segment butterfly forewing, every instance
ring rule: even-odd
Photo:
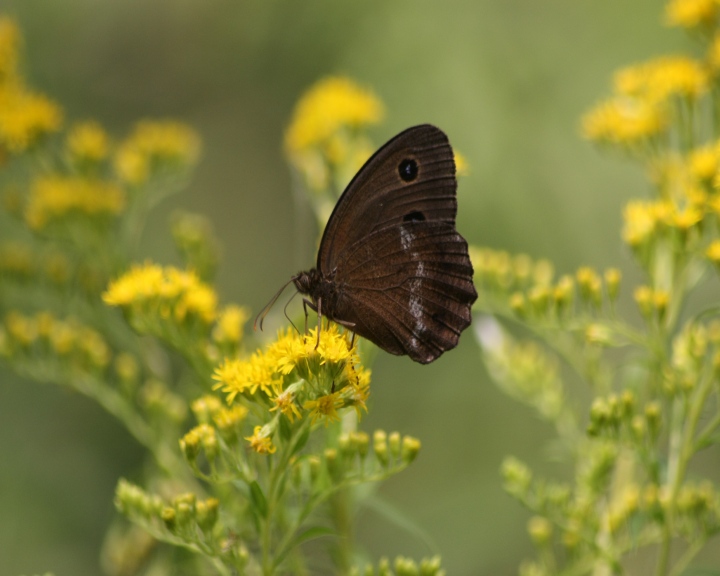
[[[457,213],[455,167],[452,149],[445,134],[433,125],[420,125],[406,130],[388,142],[373,155],[360,170],[343,193],[330,217],[323,236],[318,255],[317,266],[320,271],[327,273],[333,270],[345,249],[369,234],[387,227],[398,225],[405,221],[439,221],[453,223]]]

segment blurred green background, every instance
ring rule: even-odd
[[[376,91],[387,107],[387,121],[372,131],[378,145],[405,127],[426,121],[439,125],[469,162],[471,173],[460,181],[458,227],[470,242],[551,259],[562,273],[585,264],[600,267],[616,265],[632,278],[632,261],[620,242],[621,208],[627,198],[644,194],[643,173],[630,163],[598,154],[579,134],[579,116],[609,90],[611,73],[615,68],[657,55],[692,48],[682,32],[662,26],[662,0],[471,0],[452,2],[366,0],[362,2],[173,0],[3,0],[0,10],[16,18],[24,33],[26,72],[31,84],[63,105],[69,120],[96,118],[118,137],[128,132],[133,121],[146,117],[175,117],[193,125],[204,137],[203,159],[189,188],[157,209],[144,238],[144,253],[162,263],[175,261],[166,221],[177,206],[200,212],[212,219],[225,250],[218,284],[222,300],[243,303],[257,311],[292,273],[313,263],[316,236],[308,210],[298,212],[291,195],[290,176],[281,151],[283,132],[298,96],[317,79],[331,73],[344,73]],[[515,454],[541,473],[562,474],[563,469],[547,461],[552,430],[493,387],[483,370],[472,334],[467,332],[458,349],[427,367],[381,353],[375,365],[370,410],[362,428],[400,430],[423,440],[421,455],[412,467],[383,486],[380,495],[428,534],[432,548],[369,508],[359,513],[359,539],[375,559],[383,554],[420,557],[440,551],[449,575],[514,574],[521,559],[533,553],[525,530],[528,514],[502,491],[498,468],[505,454]],[[111,501],[118,476],[135,474],[143,453],[126,432],[89,400],[48,385],[20,381],[5,372],[0,373],[0,574],[14,575],[53,571],[58,576],[99,574],[98,556],[104,530],[115,513]]]

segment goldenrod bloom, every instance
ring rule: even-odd
[[[138,123],[129,137],[121,143],[115,158],[115,167],[120,178],[129,183],[135,185],[143,184],[152,174],[156,170],[164,165],[181,166],[194,164],[199,154],[200,148],[200,140],[198,136],[191,128],[184,124],[172,121],[152,121],[146,120]]]
[[[85,161],[98,162],[104,159],[108,156],[110,149],[110,140],[107,134],[100,124],[94,121],[86,121],[72,126],[68,133],[66,142],[67,150],[72,160],[81,162]]]
[[[237,344],[242,340],[242,327],[249,317],[249,310],[246,308],[231,304],[220,311],[215,328],[213,332],[213,338],[219,342],[227,342]]]
[[[326,427],[331,422],[340,420],[337,410],[343,406],[343,402],[339,392],[334,392],[312,400],[308,400],[303,404],[303,408],[309,411],[312,422],[315,423],[319,418],[324,418]]]
[[[692,28],[702,24],[705,25],[713,24],[717,18],[720,6],[716,0],[671,0],[666,7],[666,19],[668,24],[688,28]]]
[[[18,47],[20,43],[20,33],[18,28],[14,21],[6,17],[0,17],[0,83],[5,82],[13,78],[16,72],[18,57]]]
[[[75,213],[93,217],[100,216],[113,216],[121,212],[125,205],[125,196],[123,190],[113,183],[99,180],[55,175],[40,178],[32,184],[25,215],[26,220],[29,226],[34,229],[44,228],[50,221]]]
[[[195,317],[207,324],[213,322],[216,316],[217,296],[211,287],[200,280],[194,272],[181,270],[171,267],[163,267],[149,263],[140,266],[136,266],[119,278],[111,282],[103,296],[103,300],[107,305],[125,307],[137,307],[145,313],[151,312],[163,316],[171,316],[178,321],[182,321],[189,316]]]
[[[383,105],[372,92],[361,87],[347,77],[328,77],[318,82],[308,90],[295,107],[292,120],[285,134],[285,148],[291,154],[306,150],[311,147],[320,145],[341,146],[339,141],[331,142],[330,140],[337,131],[345,127],[354,128],[379,122],[383,115]]]
[[[244,438],[250,443],[252,449],[261,454],[273,454],[277,449],[273,444],[271,439],[267,434],[263,426],[255,426],[252,436]]]
[[[12,153],[18,153],[23,152],[32,146],[41,138],[49,133],[59,130],[62,122],[62,113],[59,107],[45,96],[30,92],[15,83],[0,86],[0,146]]]
[[[691,98],[696,98],[706,92],[709,86],[708,73],[699,62],[684,56],[664,56],[636,65],[623,68],[615,74],[615,88],[618,94],[642,98],[650,102],[661,102],[672,96],[681,96]]]
[[[583,117],[583,132],[585,137],[591,140],[613,144],[632,145],[657,135],[664,131],[667,126],[667,119],[665,113],[656,105],[642,99],[623,97],[616,97],[598,105]]]

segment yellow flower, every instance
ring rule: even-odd
[[[708,66],[715,75],[720,69],[720,34],[716,33],[708,49],[707,58]]]
[[[711,144],[694,149],[689,155],[687,161],[689,170],[691,175],[701,181],[709,181],[716,175],[718,168],[718,144]]]
[[[293,154],[321,144],[326,145],[336,132],[344,128],[354,128],[379,122],[383,115],[383,106],[373,93],[360,87],[347,77],[328,77],[318,82],[308,90],[295,107],[292,120],[285,134],[285,146],[288,153]]]
[[[100,124],[94,121],[87,121],[73,125],[67,136],[66,146],[71,157],[75,160],[97,162],[102,160],[108,156],[110,147],[110,141],[108,136]]]
[[[113,183],[90,179],[60,176],[46,176],[35,181],[31,189],[26,209],[25,217],[29,226],[34,229],[42,229],[52,220],[61,218],[72,213],[79,213],[89,216],[112,216],[121,212],[125,204],[125,196],[123,191]]]
[[[163,268],[157,265],[147,263],[141,266],[135,265],[126,274],[111,282],[103,296],[103,300],[107,305],[124,307],[139,304],[152,307],[153,311],[166,318],[171,310],[175,320],[182,321],[189,315],[198,318],[206,324],[213,322],[216,316],[217,296],[212,287],[204,283],[191,271],[182,271],[172,267]]]
[[[275,452],[276,448],[273,444],[271,438],[267,435],[267,431],[265,431],[263,426],[256,426],[254,429],[253,435],[249,437],[244,438],[249,441],[252,449],[261,454],[271,454]]]
[[[712,24],[717,17],[719,5],[716,0],[671,0],[666,7],[666,19],[668,24],[688,28],[696,27],[701,24]]]
[[[454,154],[454,159],[456,168],[456,172],[458,176],[467,176],[470,172],[469,165],[464,155],[463,155],[456,151]]]
[[[644,201],[631,201],[626,206],[623,212],[625,223],[623,231],[623,238],[630,246],[635,247],[645,243],[650,239],[657,229],[658,221],[658,216],[657,203]]]
[[[214,388],[221,388],[228,396],[228,402],[232,402],[237,394],[247,392],[254,395],[259,387],[268,397],[282,385],[282,379],[278,373],[276,364],[267,355],[257,350],[248,360],[226,359],[215,371],[212,378],[218,382]]]
[[[49,133],[59,130],[62,122],[62,114],[60,108],[45,96],[27,91],[16,83],[11,83],[0,87],[0,146],[12,153],[20,153],[29,148],[41,138]]]
[[[708,247],[706,251],[706,256],[716,265],[720,264],[720,240],[716,240],[712,241]]]
[[[591,140],[613,144],[631,145],[657,135],[666,129],[667,121],[665,115],[657,106],[646,101],[633,98],[621,97],[616,97],[598,105],[583,117],[583,132],[585,137]]]
[[[661,102],[672,96],[681,96],[695,99],[707,91],[709,84],[708,73],[699,62],[685,56],[664,56],[636,65],[627,67],[617,72],[615,76],[615,88],[620,95],[636,97],[652,102]]]
[[[290,422],[294,422],[296,417],[301,417],[300,411],[296,403],[295,390],[292,386],[279,394],[272,399],[275,404],[270,410],[271,411],[279,410],[288,418]]]
[[[229,342],[235,344],[239,343],[242,337],[242,327],[249,317],[249,310],[246,308],[232,304],[225,307],[219,314],[216,326],[213,332],[213,338],[219,342]]]
[[[343,402],[338,391],[320,397],[314,400],[308,400],[303,404],[303,408],[309,411],[313,425],[319,418],[325,418],[325,427],[331,422],[340,420],[337,410],[343,406]]]
[[[14,21],[6,17],[0,17],[0,83],[5,82],[8,78],[12,78],[16,72],[18,57],[18,47],[20,43],[20,33],[18,28]]]
[[[120,178],[131,184],[138,185],[144,183],[154,171],[164,165],[178,166],[191,165],[196,162],[200,149],[200,140],[197,134],[189,127],[181,123],[172,121],[150,121],[146,120],[138,123],[128,138],[120,145],[115,158],[115,167]]]

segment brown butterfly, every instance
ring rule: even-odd
[[[362,167],[340,197],[327,223],[319,248],[316,268],[301,272],[291,278],[298,291],[311,297],[304,304],[317,312],[319,317],[325,316],[395,355],[406,355],[425,365],[457,345],[461,332],[471,324],[471,307],[477,297],[467,243],[455,228],[457,205],[454,155],[446,135],[433,125],[420,125],[405,130],[386,143]]]

